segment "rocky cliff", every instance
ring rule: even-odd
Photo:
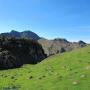
[[[71,50],[79,48],[84,47],[87,45],[86,43],[82,41],[76,42],[70,42],[65,39],[57,38],[58,39],[51,40],[43,39],[39,39],[38,41],[42,46],[44,50],[47,55],[48,56],[59,53],[62,53],[67,51],[71,51]]]
[[[39,44],[38,43],[38,42],[31,39],[18,39],[12,38],[0,37],[0,69],[6,69],[19,67],[23,65],[24,64],[35,64],[43,60],[46,56],[44,53],[44,52],[41,45]]]

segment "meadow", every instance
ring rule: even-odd
[[[5,70],[0,70],[0,90],[90,90],[90,46],[87,46],[87,47],[79,49],[69,52],[68,52],[61,54],[54,55],[47,58],[41,62],[35,65],[30,65],[28,64],[24,65],[20,68]]]

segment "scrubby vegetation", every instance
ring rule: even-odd
[[[11,70],[8,70],[0,71],[0,90],[14,90],[12,89],[19,90],[90,90],[90,46],[84,48],[76,50],[66,53],[54,55],[50,57],[49,57],[40,63],[33,66],[34,65],[29,65],[27,64],[23,66],[20,68],[15,69]]]

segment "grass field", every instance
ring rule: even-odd
[[[0,71],[0,90],[90,90],[90,46],[80,49],[65,53],[61,55],[58,54],[50,57],[46,59],[40,63],[36,65],[25,65],[20,68],[15,69],[7,70]]]

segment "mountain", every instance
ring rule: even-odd
[[[44,50],[47,55],[48,56],[53,55],[58,53],[62,53],[67,51],[71,51],[71,50],[79,48],[84,47],[87,45],[86,43],[82,41],[76,42],[70,42],[65,39],[57,38],[53,40],[43,39],[39,39],[38,41],[42,46]]]
[[[0,69],[10,69],[22,66],[24,64],[35,64],[41,61],[45,58],[46,58],[46,56],[43,50],[41,45],[40,44],[39,45],[37,41],[28,39],[21,39],[9,38],[5,38],[7,37],[3,38],[1,36],[0,41]]]
[[[82,48],[75,50],[72,51],[67,53],[59,54],[51,56],[36,65],[25,65],[18,69],[8,70],[0,71],[0,90],[33,90],[90,90],[90,46],[84,48]]]
[[[39,40],[40,38],[38,35],[31,31],[26,31],[20,32],[13,30],[11,32],[5,33],[1,33],[0,35],[2,36],[9,37],[22,38],[30,39]]]
[[[13,37],[21,39],[21,38],[28,39],[32,39],[38,41],[38,43],[42,45],[42,47],[44,50],[44,51],[47,55],[48,56],[53,55],[58,53],[62,53],[67,51],[71,51],[71,50],[79,48],[84,47],[87,45],[86,43],[82,41],[76,42],[70,42],[65,39],[59,38],[55,38],[57,39],[50,40],[43,38],[40,37],[35,33],[31,31],[28,31],[18,32],[14,30],[10,31],[12,32],[6,33],[1,33],[1,36],[9,37]]]

